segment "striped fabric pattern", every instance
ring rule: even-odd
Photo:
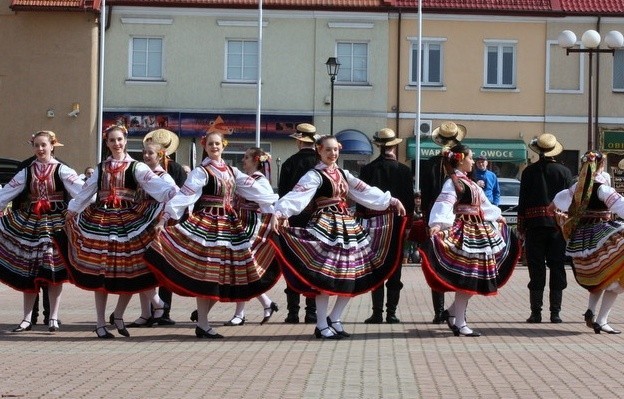
[[[578,226],[567,243],[566,254],[572,257],[574,274],[577,281],[581,286],[591,291],[605,289],[615,282],[619,282],[624,288],[624,243],[622,239],[624,224],[618,221],[610,221]]]
[[[420,249],[423,260],[422,268],[428,283],[434,290],[442,292],[451,291],[465,291],[473,294],[488,295],[495,295],[499,289],[507,282],[514,269],[520,254],[519,245],[515,233],[504,224],[500,224],[500,234],[494,230],[490,223],[479,223],[481,226],[470,226],[459,218],[451,229],[441,231],[426,242],[424,248]],[[492,235],[472,236],[476,232],[487,232]],[[491,250],[490,243],[494,244],[497,251],[493,254],[488,254]],[[477,249],[481,246],[481,252]],[[469,244],[463,243],[468,240]]]
[[[371,218],[366,228],[362,227],[354,217],[348,214],[326,213],[321,211],[311,219],[308,228],[289,227],[280,236],[281,251],[279,255],[282,263],[284,275],[293,289],[305,294],[323,292],[331,295],[354,296],[370,291],[380,285],[395,270],[402,258],[396,254],[401,251],[406,218],[395,218],[394,214],[390,213]],[[387,256],[394,256],[395,261],[388,265],[384,264]]]
[[[42,283],[58,284],[68,281],[66,263],[53,243],[53,237],[54,233],[62,230],[65,223],[64,217],[65,207],[63,203],[54,204],[52,211],[39,215],[23,210],[8,210],[0,219],[0,280],[15,289],[25,292],[38,292]]]

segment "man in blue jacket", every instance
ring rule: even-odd
[[[484,155],[480,155],[475,160],[475,169],[473,173],[472,180],[476,182],[484,191],[487,198],[492,204],[498,206],[500,199],[500,190],[498,180],[496,174],[487,169],[488,163],[487,157]]]

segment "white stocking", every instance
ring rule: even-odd
[[[210,299],[200,298],[199,297],[196,299],[197,303],[197,309],[198,317],[197,326],[206,331],[210,330],[211,328],[208,322],[208,314],[209,312],[216,302],[216,301]]]
[[[466,324],[466,311],[469,299],[472,295],[458,290],[455,294],[455,299],[453,305],[455,315],[455,325],[460,328]]]
[[[94,292],[95,297],[96,315],[97,319],[96,324],[97,322],[97,327],[102,327],[106,326],[105,316],[108,293],[99,291]]]
[[[33,308],[37,295],[37,293],[23,292],[23,320],[29,323],[20,323],[20,327],[24,328],[29,326],[32,318]]]
[[[601,326],[608,323],[607,322],[610,311],[614,304],[616,299],[617,299],[618,293],[613,291],[604,291],[601,304],[600,310],[598,314],[596,319],[596,323]]]
[[[48,294],[50,309],[49,319],[58,320],[58,313],[60,305],[60,299],[63,287],[62,284],[57,284],[53,285],[48,285]]]
[[[151,316],[150,299],[150,295],[151,293],[149,289],[148,291],[144,291],[139,293],[140,304],[141,308],[141,314],[140,319],[138,324],[141,324],[145,322],[145,320],[149,320]]]
[[[317,324],[317,329],[322,330],[328,327],[327,320],[327,315],[329,300],[329,296],[325,294],[318,294],[315,299],[316,304]]]
[[[244,311],[246,303],[247,302],[237,302],[236,305],[235,315],[234,316],[239,318],[242,320],[244,317]]]
[[[330,314],[329,315],[330,320],[333,322],[341,321],[341,319],[343,312],[350,300],[350,297],[338,296],[337,295],[336,301],[332,310]]]
[[[603,292],[604,291],[598,291],[594,292],[590,292],[589,294],[588,305],[588,309],[592,311],[593,314],[596,314],[596,308],[601,296]]]

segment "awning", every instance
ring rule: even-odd
[[[491,161],[519,163],[527,161],[527,147],[523,140],[499,140],[475,138],[473,139],[466,139],[461,142],[471,148],[475,158],[480,155],[485,155]],[[421,139],[420,144],[420,158],[424,160],[439,154],[441,147],[434,143],[429,139]],[[405,156],[412,161],[415,157],[415,137],[408,138],[407,152]]]
[[[372,145],[368,137],[363,132],[356,130],[350,129],[348,130],[344,130],[336,134],[336,138],[342,146],[341,153],[348,154],[371,155],[373,152]]]

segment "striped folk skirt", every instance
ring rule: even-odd
[[[513,231],[505,224],[499,224],[497,231],[491,222],[470,222],[458,218],[450,229],[442,230],[428,240],[420,250],[422,258],[422,267],[426,280],[432,289],[439,292],[460,291],[483,295],[495,295],[499,289],[507,282],[513,271],[521,253],[517,237]]]
[[[225,214],[221,211],[211,212],[210,208],[194,211],[186,220],[176,225],[167,227],[155,240],[146,253],[145,258],[150,268],[157,276],[160,283],[179,295],[203,298],[226,302],[243,301],[251,299],[268,291],[280,278],[280,271],[273,248],[269,241],[271,215],[244,210],[237,214]]]
[[[313,216],[306,227],[290,227],[282,229],[276,246],[279,250],[279,257],[283,273],[290,288],[307,296],[313,296],[319,293],[352,297],[377,288],[392,274],[402,261],[402,253],[405,228],[407,217],[398,217],[391,213],[379,215],[367,220],[365,228],[353,215],[331,212],[319,212]]]
[[[111,208],[96,204],[89,206],[74,219],[67,222],[64,234],[57,235],[57,241],[68,261],[68,268],[72,282],[80,288],[118,294],[130,294],[140,292],[157,286],[157,280],[144,261],[144,252],[155,237],[154,226],[163,206],[153,201],[142,201],[122,208]]]
[[[65,223],[63,210],[40,215],[31,212],[17,209],[19,210],[8,210],[0,219],[0,281],[22,292],[38,292],[41,285],[48,284],[61,284],[68,280],[66,264],[53,242],[54,233],[62,230]]]
[[[572,258],[572,264],[575,278],[582,287],[590,291],[598,291],[606,289],[621,289],[624,285],[624,224],[618,221],[609,221],[578,226],[567,243],[566,254]]]

